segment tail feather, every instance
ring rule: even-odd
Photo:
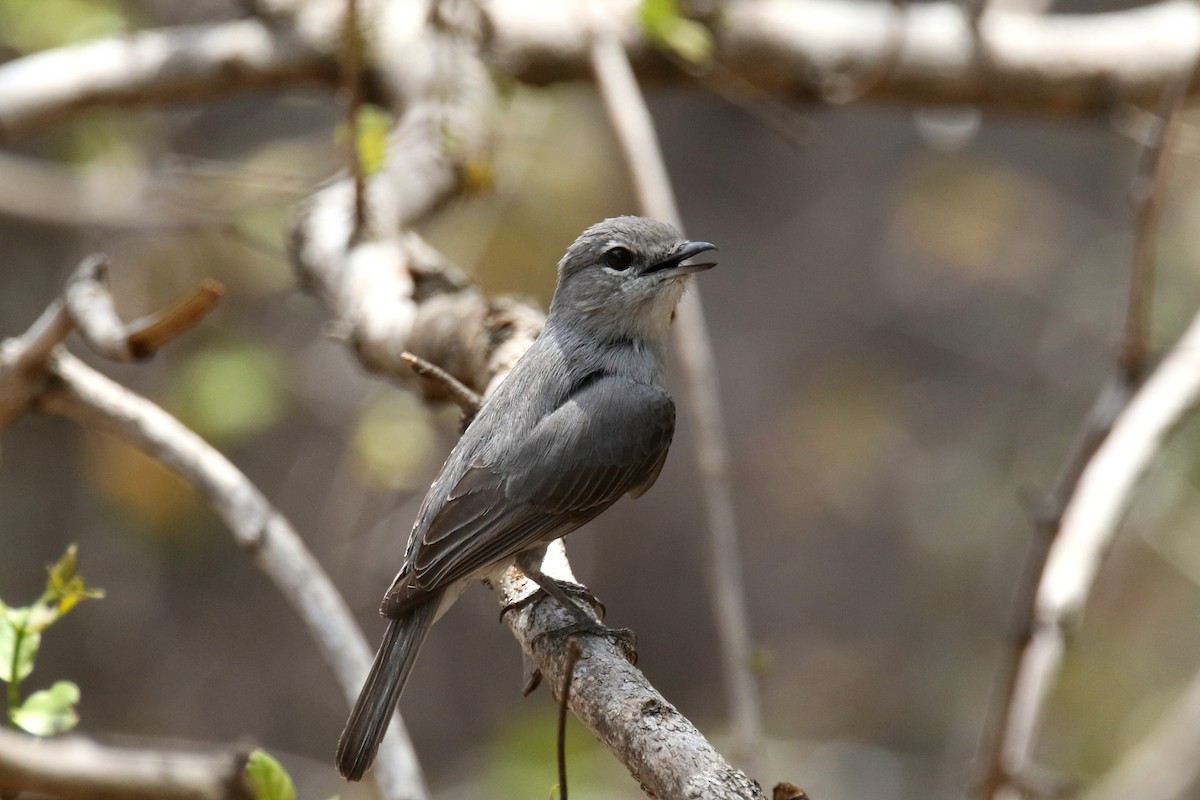
[[[360,779],[373,762],[422,643],[433,622],[440,598],[439,594],[423,604],[413,607],[401,618],[391,620],[362,689],[338,742],[336,760],[339,772],[348,780],[355,781]]]

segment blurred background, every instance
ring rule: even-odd
[[[792,779],[818,800],[959,797],[969,782],[985,709],[1010,642],[1009,605],[1032,529],[1030,508],[1056,475],[1081,418],[1113,367],[1134,231],[1129,189],[1141,147],[1118,120],[1050,121],[955,110],[732,104],[706,91],[655,90],[648,95],[690,235],[719,244],[720,266],[700,279],[720,373],[765,718],[771,741],[763,784]],[[397,568],[417,503],[457,435],[457,411],[427,408],[404,388],[366,375],[345,346],[326,337],[327,310],[298,288],[283,249],[292,206],[341,166],[340,108],[329,94],[287,90],[160,110],[90,114],[0,150],[0,338],[24,332],[86,253],[108,252],[120,313],[134,320],[211,276],[228,287],[218,311],[145,365],[96,363],[102,371],[160,403],[224,451],[290,519],[344,592],[373,643],[382,630],[376,603]],[[0,465],[0,599],[24,605],[40,593],[45,565],[78,541],[83,574],[108,597],[82,606],[47,634],[30,690],[66,678],[82,686],[81,731],[95,736],[262,744],[294,773],[302,797],[372,797],[372,787],[343,785],[331,765],[346,706],[304,629],[212,513],[164,469],[121,443],[60,419],[30,414],[6,431]],[[1200,665],[1200,552],[1199,431],[1184,428],[1164,455],[1109,556],[1051,702],[1038,760],[1072,777],[1097,776],[1151,725]],[[491,291],[549,301],[558,256],[587,224],[637,209],[606,119],[591,87],[518,88],[505,103],[492,192],[456,202],[423,232]],[[576,573],[607,603],[609,623],[637,631],[641,668],[664,695],[720,744],[727,728],[706,579],[706,548],[687,417],[655,491],[622,503],[568,541]],[[438,797],[544,798],[554,784],[554,708],[544,691],[523,700],[521,657],[488,592],[475,588],[433,631],[400,706]],[[0,59],[120,30],[231,17],[232,1],[0,0]],[[1169,347],[1200,304],[1197,248],[1200,180],[1194,151],[1173,154],[1160,237],[1153,341]],[[568,734],[573,797],[638,797],[640,789],[578,725]],[[1100,10],[1117,4],[1061,2],[1055,10]]]

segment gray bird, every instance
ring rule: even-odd
[[[557,266],[557,284],[543,332],[487,400],[455,446],[424,499],[409,538],[402,567],[383,600],[380,612],[390,620],[368,677],[339,740],[336,759],[339,772],[349,780],[359,780],[373,760],[430,625],[454,602],[470,580],[496,576],[513,564],[578,617],[591,621],[539,567],[548,544],[596,517],[626,493],[636,498],[652,487],[663,466],[675,427],[675,405],[662,385],[670,322],[689,276],[715,264],[690,262],[695,255],[716,249],[711,243],[686,241],[669,225],[647,218],[626,216],[606,220],[587,229],[569,248]]]

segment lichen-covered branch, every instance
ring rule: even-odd
[[[619,645],[609,639],[579,635],[582,653],[576,664],[568,704],[573,713],[621,761],[650,797],[666,800],[689,798],[696,800],[766,800],[760,785],[730,765],[694,726],[660,694],[628,659]],[[550,601],[530,604],[504,615],[510,629],[554,692],[563,685],[570,655],[562,640],[549,634],[570,625],[575,620],[556,604]],[[495,588],[502,606],[525,600],[534,588],[513,568]],[[560,546],[550,550],[542,568],[560,578],[573,579]]]

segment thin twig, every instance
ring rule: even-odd
[[[1127,404],[1132,391],[1118,375],[1101,390],[1085,418],[1075,442],[1057,479],[1041,500],[1040,506],[1035,509],[1034,534],[1029,544],[1014,594],[1011,617],[1012,644],[997,674],[997,691],[991,702],[981,741],[979,762],[985,770],[976,795],[984,800],[992,799],[1011,778],[1004,753],[1015,748],[1010,743],[1009,719],[1017,686],[1019,662],[1032,637],[1037,591],[1051,545],[1058,533],[1064,511],[1076,488],[1081,474],[1110,431],[1117,417]]]
[[[345,11],[342,36],[342,75],[343,89],[346,93],[346,120],[348,144],[348,157],[354,189],[353,222],[351,245],[357,243],[364,234],[367,219],[366,182],[359,146],[359,114],[362,104],[362,68],[364,41],[359,16],[359,6],[357,0],[345,0]]]
[[[149,358],[167,343],[196,324],[215,308],[224,292],[224,286],[216,280],[204,279],[188,293],[161,311],[130,323],[126,327],[126,336],[131,356],[136,359]]]
[[[1058,574],[1073,567],[1062,562],[1069,514],[1080,501],[1084,479],[1115,434],[1114,426],[1127,409],[1132,394],[1144,375],[1148,348],[1154,265],[1154,247],[1171,130],[1195,71],[1195,63],[1167,86],[1160,101],[1161,124],[1155,137],[1146,147],[1132,188],[1136,206],[1135,241],[1122,343],[1115,376],[1101,391],[1084,421],[1083,428],[1062,472],[1040,509],[1035,539],[1026,558],[1014,604],[1017,631],[1012,655],[1001,671],[1002,689],[993,706],[983,748],[986,772],[979,788],[979,797],[988,800],[998,797],[1005,787],[1027,779],[1032,769],[1032,753],[1040,717],[1065,646],[1065,628],[1081,611],[1091,584],[1081,586],[1070,614],[1063,605],[1047,614],[1047,600]],[[1072,556],[1096,559],[1089,569],[1097,569],[1104,550],[1089,552],[1086,547],[1067,550]]]
[[[692,416],[709,536],[709,596],[714,608],[727,697],[731,709],[736,759],[752,774],[759,773],[763,739],[760,703],[751,661],[750,628],[737,541],[737,530],[714,359],[698,291],[692,290],[682,300],[676,313],[675,342],[687,385],[685,404]],[[613,36],[601,35],[592,40],[591,53],[592,64],[605,106],[619,139],[644,213],[683,228],[653,123],[622,44]]]
[[[703,798],[707,800],[766,800],[761,787],[742,772],[732,767],[685,717],[668,702],[630,661],[624,647],[610,638],[583,635],[577,638],[584,655],[575,664],[575,674],[567,701],[573,714],[621,761],[650,798]],[[538,588],[513,567],[492,584],[501,606],[518,605],[503,619],[549,685],[564,685],[569,654],[552,632],[576,621],[557,603],[521,603]],[[563,580],[574,581],[560,540],[551,544],[541,569]]]
[[[48,739],[39,739],[0,729],[0,796],[19,795],[24,792],[50,795],[69,800],[249,800],[254,796],[244,777],[247,754],[234,752],[205,754],[104,746],[79,736]]]
[[[1192,69],[1182,70],[1165,87],[1159,104],[1157,129],[1149,144],[1143,149],[1140,163],[1131,187],[1131,194],[1135,209],[1135,235],[1127,307],[1119,363],[1128,385],[1138,385],[1146,369],[1150,335],[1150,313],[1153,297],[1157,234],[1169,156],[1177,125],[1178,111],[1182,107],[1195,70],[1194,64]]]
[[[290,524],[232,462],[159,406],[114,382],[63,351],[51,363],[52,384],[40,401],[42,408],[115,435],[176,472],[208,502],[305,623],[348,701],[353,702],[371,663],[372,652],[340,594]],[[422,799],[428,796],[410,741],[401,721],[396,719],[376,761],[376,773],[385,797]]]
[[[115,361],[149,358],[169,341],[195,325],[216,306],[225,289],[218,281],[207,279],[165,308],[126,326],[120,319],[108,286],[108,265],[105,256],[97,254],[85,258],[69,280],[64,295],[66,307],[85,342],[98,354]]]
[[[560,698],[557,725],[557,741],[556,746],[560,800],[568,800],[567,766],[565,749],[568,702],[570,695],[575,668],[582,654],[582,649],[577,639],[573,636],[568,639],[566,644],[567,652],[567,660]]]
[[[477,414],[482,404],[482,397],[472,390],[448,372],[435,364],[410,352],[406,351],[401,354],[401,358],[410,365],[414,373],[438,387],[459,407],[463,414],[463,430]]]

